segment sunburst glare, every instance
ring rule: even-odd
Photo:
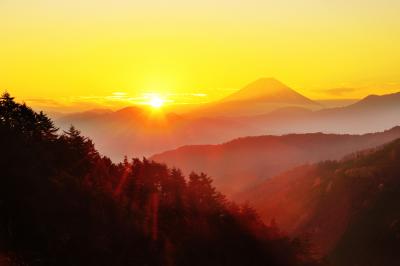
[[[164,98],[163,100],[159,95],[151,95],[149,100],[148,105],[149,105],[154,108],[159,108],[163,106],[165,102]]]

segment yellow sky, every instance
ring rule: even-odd
[[[21,99],[51,101],[66,101],[70,100],[86,102],[102,99],[128,98],[132,100],[146,98],[145,93],[159,93],[172,102],[178,103],[210,101],[226,95],[259,77],[275,77],[305,95],[315,99],[328,98],[349,98],[362,97],[371,93],[381,94],[400,90],[400,1],[396,0],[241,0],[205,0],[199,1],[167,0],[163,1],[107,0],[0,0],[0,90],[6,89]]]

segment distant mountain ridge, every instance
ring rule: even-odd
[[[394,93],[383,95],[370,95],[355,103],[349,106],[349,107],[354,108],[384,108],[388,106],[393,106],[399,104],[400,100],[400,92],[396,92],[398,93]]]
[[[186,144],[197,144],[215,142],[221,142],[239,135],[245,135],[249,129],[248,125],[238,121],[234,121],[223,118],[201,118],[189,119],[176,113],[159,113],[155,116],[151,111],[135,106],[131,106],[115,111],[100,113],[91,111],[73,114],[62,117],[56,121],[57,126],[64,130],[73,125],[87,135],[91,136],[100,152],[105,155],[109,156],[116,161],[121,161],[125,155],[132,157],[150,156],[152,154],[165,150],[171,149]]]
[[[356,103],[343,107],[337,108],[321,109],[321,105],[297,105],[292,102],[309,103],[309,99],[298,94],[280,82],[273,79],[260,79],[230,97],[219,103],[205,105],[196,115],[188,114],[162,114],[158,117],[152,116],[144,106],[130,106],[116,111],[104,110],[97,110],[67,115],[56,120],[57,125],[63,129],[73,125],[80,129],[83,133],[92,137],[98,149],[104,154],[117,161],[122,160],[124,155],[137,157],[148,156],[185,145],[210,144],[222,143],[242,136],[277,135],[296,133],[309,133],[318,132],[340,134],[361,134],[386,130],[400,124],[400,93],[377,96],[369,96]],[[260,89],[253,93],[251,88],[263,87],[267,82],[274,92],[274,86],[280,91],[284,91],[285,95],[290,94],[294,100],[286,99],[287,103],[282,104],[273,101],[268,89]],[[241,101],[235,101],[239,98],[247,100]],[[266,97],[271,101],[266,103]]]
[[[225,193],[233,196],[237,193],[262,181],[293,167],[306,163],[312,163],[323,160],[339,159],[346,154],[361,150],[378,146],[400,137],[400,126],[383,132],[361,135],[343,135],[318,133],[298,134],[292,134],[280,136],[263,136],[239,138],[219,145],[200,145],[184,146],[177,149],[154,155],[150,159],[177,167],[187,172],[194,171],[207,173],[213,176],[216,186]]]
[[[254,120],[251,123],[263,125],[267,134],[284,134],[296,132],[300,133],[316,132],[335,133],[364,134],[369,132],[382,131],[400,124],[400,92],[381,96],[371,95],[366,97],[359,101],[348,106],[343,107],[323,109],[315,111],[310,111],[304,110],[299,113],[299,109],[294,109],[283,114],[276,115],[276,111],[263,115],[253,117],[248,119]]]

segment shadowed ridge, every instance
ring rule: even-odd
[[[381,107],[385,107],[398,104],[400,105],[400,92],[395,93],[382,95],[369,95],[361,100],[349,106],[349,107],[354,108],[368,108]]]
[[[143,113],[143,109],[135,106],[127,106],[129,107],[125,107],[114,112],[116,114],[122,115],[123,114],[139,114]]]
[[[291,134],[279,136],[270,135],[242,137],[217,145],[191,145],[153,155],[151,159],[177,167],[188,173],[193,170],[207,173],[213,176],[217,188],[230,196],[234,197],[238,193],[288,169],[306,163],[313,163],[323,160],[337,160],[350,153],[357,151],[376,147],[400,137],[400,127],[396,127],[380,132],[360,135],[315,133],[297,134]]]

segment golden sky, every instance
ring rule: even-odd
[[[178,103],[206,102],[226,95],[261,77],[275,77],[306,96],[316,99],[331,98],[359,98],[371,93],[381,94],[400,90],[400,0],[394,0],[212,0],[193,1],[173,0],[157,1],[115,0],[0,0],[0,90],[6,89],[20,99],[65,102],[69,100],[87,102],[122,98],[140,102],[152,93],[159,94],[168,101]]]

